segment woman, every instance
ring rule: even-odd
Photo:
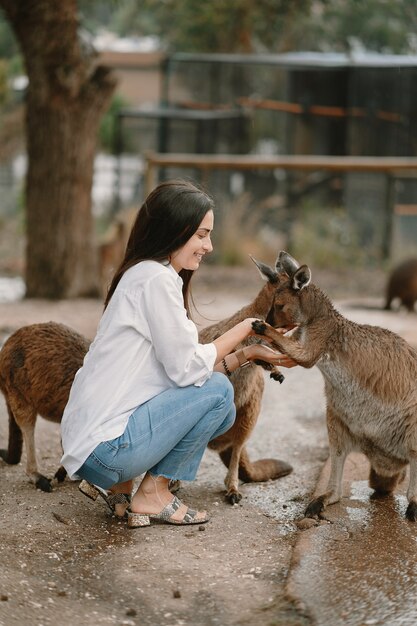
[[[241,322],[210,344],[199,344],[197,330],[189,315],[190,281],[205,255],[212,251],[211,235],[214,221],[213,201],[207,194],[187,181],[169,181],[161,184],[148,196],[139,211],[131,232],[124,258],[111,283],[96,336],[74,381],[62,421],[63,464],[70,476],[84,479],[79,488],[95,500],[99,492],[118,515],[124,515],[135,477],[146,473],[130,504],[127,523],[132,527],[148,525],[153,519],[175,524],[198,524],[209,521],[207,513],[191,510],[169,491],[169,480],[193,480],[208,442],[228,430],[234,422],[233,388],[228,379],[229,374],[250,359],[262,359],[271,363],[292,366],[292,361],[262,345],[254,345],[233,353],[234,348],[252,332],[252,317]]]

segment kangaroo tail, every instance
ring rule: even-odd
[[[9,417],[9,433],[8,450],[0,450],[0,457],[4,459],[9,464],[17,464],[20,462],[22,453],[22,433],[16,421],[8,403],[7,406]]]
[[[283,461],[276,459],[261,459],[251,463],[245,446],[241,452],[239,463],[239,478],[244,482],[261,482],[282,477],[292,472],[293,467]],[[229,467],[232,452],[232,448],[230,447],[218,453],[225,467]]]
[[[369,486],[374,489],[376,493],[380,495],[384,495],[391,494],[399,483],[403,481],[405,477],[405,471],[404,469],[390,476],[384,476],[377,473],[375,469],[372,466],[370,470],[369,482]]]

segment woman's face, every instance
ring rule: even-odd
[[[197,270],[204,255],[212,251],[213,247],[211,241],[211,233],[213,229],[214,221],[214,215],[211,209],[206,214],[195,233],[191,237],[183,246],[176,251],[172,253],[170,260],[172,267],[179,273],[182,269],[193,270]]]

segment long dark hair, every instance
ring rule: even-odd
[[[119,282],[126,271],[139,262],[145,260],[164,261],[175,251],[184,245],[197,230],[207,212],[214,209],[214,203],[211,197],[192,183],[184,180],[171,180],[159,184],[147,197],[139,210],[131,231],[127,245],[124,258],[114,275],[105,300],[104,308],[106,308]],[[179,272],[183,282],[184,305],[189,313],[190,283],[194,271],[184,269]]]

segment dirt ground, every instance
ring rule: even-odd
[[[182,527],[155,525],[148,528],[129,530],[124,522],[111,517],[102,501],[93,503],[80,494],[75,483],[67,480],[49,493],[37,491],[24,474],[25,456],[17,467],[0,462],[0,551],[2,566],[0,570],[0,626],[93,624],[225,626],[231,624],[301,626],[312,623],[312,619],[286,597],[285,584],[298,531],[296,524],[327,456],[327,443],[323,418],[324,405],[319,374],[291,371],[281,389],[268,380],[260,422],[251,439],[249,449],[252,457],[271,456],[282,458],[294,465],[294,474],[275,482],[242,486],[243,499],[239,505],[228,505],[223,498],[224,468],[215,453],[206,451],[196,482],[182,486],[179,496],[194,506],[208,509],[213,517],[205,526]],[[225,317],[247,302],[261,288],[260,279],[255,269],[219,270],[205,266],[196,280],[196,300],[203,324]],[[5,336],[24,324],[52,320],[66,323],[89,337],[93,336],[102,308],[101,302],[92,299],[53,303],[43,301],[24,300],[0,305],[0,332]],[[364,296],[382,297],[385,276],[381,273],[350,275],[323,273],[314,280],[323,286],[333,298]],[[36,432],[39,464],[42,472],[52,477],[60,459],[59,427],[39,419]],[[0,399],[0,446],[5,447],[8,427],[4,401]]]

